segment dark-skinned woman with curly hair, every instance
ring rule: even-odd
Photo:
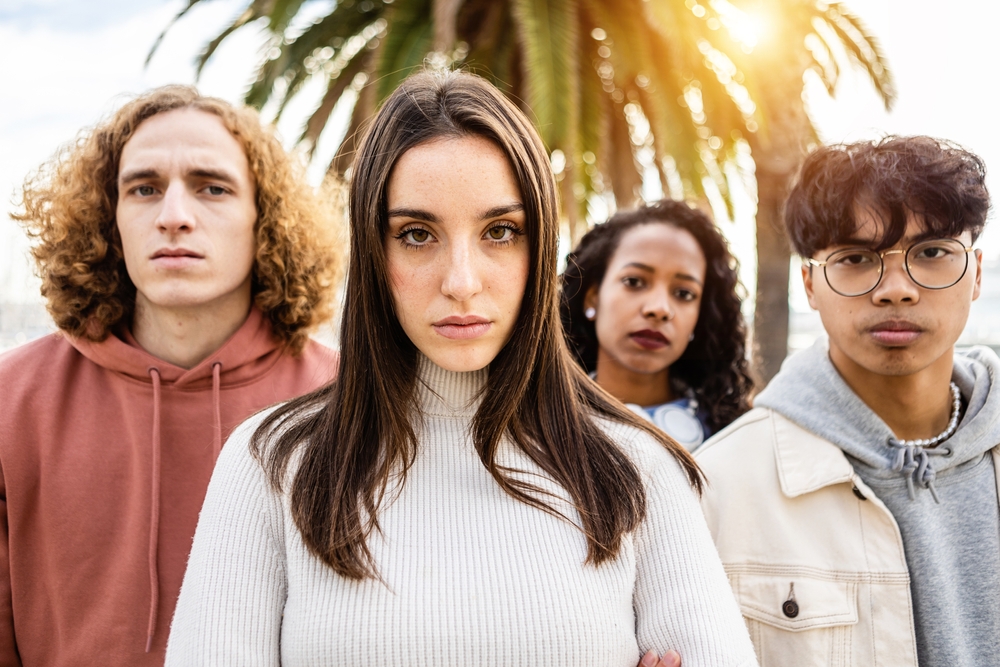
[[[692,450],[749,409],[749,395],[753,386],[746,357],[746,329],[741,313],[736,262],[718,228],[704,213],[681,201],[665,200],[618,213],[586,234],[569,257],[562,279],[561,318],[575,356],[601,387]]]

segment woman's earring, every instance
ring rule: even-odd
[[[584,310],[585,317],[589,320],[593,321],[596,317],[596,309],[593,307],[589,307]]]
[[[691,342],[694,340],[695,336],[696,335],[692,332],[689,337],[689,342]]]

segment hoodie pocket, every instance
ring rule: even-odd
[[[732,577],[732,584],[762,667],[844,667],[849,666],[853,631],[858,621],[857,583],[812,576],[791,575],[741,574]]]

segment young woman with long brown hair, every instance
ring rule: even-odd
[[[647,648],[676,648],[687,665],[756,665],[751,645],[697,504],[700,473],[687,453],[603,392],[575,363],[563,340],[558,311],[556,193],[544,148],[524,114],[484,80],[462,73],[422,73],[407,80],[386,102],[372,122],[355,161],[350,193],[351,243],[339,377],[334,384],[249,421],[224,449],[201,516],[170,640],[167,665],[235,664],[244,665],[387,664],[634,665]]]

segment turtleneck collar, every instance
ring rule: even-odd
[[[418,367],[417,398],[418,404],[424,414],[454,417],[471,417],[475,415],[480,403],[482,390],[488,376],[488,367],[476,371],[464,372],[456,372],[443,369],[420,353]]]

